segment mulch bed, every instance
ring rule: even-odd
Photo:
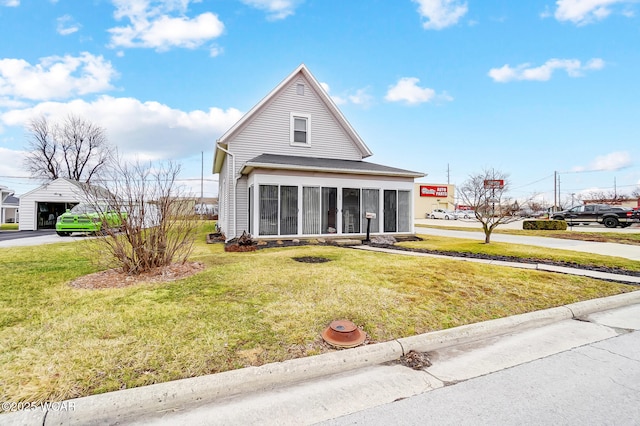
[[[91,274],[80,277],[69,283],[70,286],[77,289],[90,289],[92,290],[114,288],[122,288],[142,283],[152,283],[169,282],[188,277],[205,269],[205,265],[200,262],[187,262],[183,263],[177,263],[137,275],[130,275],[116,269],[112,269]]]

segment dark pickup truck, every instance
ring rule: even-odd
[[[586,205],[576,206],[566,210],[552,213],[551,218],[555,220],[565,220],[569,226],[584,224],[598,223],[603,224],[608,228],[623,227],[631,226],[631,224],[640,222],[640,210],[600,204],[594,204],[592,205]]]

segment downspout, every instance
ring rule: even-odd
[[[235,155],[223,147],[217,141],[216,147],[227,154],[227,155],[231,157],[232,161],[233,189],[233,205],[234,209],[233,220],[233,230],[234,238],[237,231],[237,205],[236,201],[237,183],[239,179],[236,175],[236,170]],[[227,242],[233,238],[227,235],[225,242]]]

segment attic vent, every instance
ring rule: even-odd
[[[298,85],[297,83],[297,88],[296,88],[298,96],[299,95],[304,95],[304,92],[305,88],[304,84],[299,83]]]

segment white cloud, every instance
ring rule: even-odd
[[[80,28],[82,26],[75,22],[73,18],[69,15],[63,15],[57,19],[57,32],[62,35],[69,35],[77,32]]]
[[[584,25],[604,19],[611,14],[611,6],[618,4],[629,4],[634,3],[634,0],[557,0],[557,8],[554,15],[558,21],[570,21],[578,25]]]
[[[367,107],[371,105],[373,101],[373,97],[369,94],[369,88],[362,88],[351,92],[347,92],[342,95],[338,95],[330,94],[330,87],[326,82],[321,82],[320,84],[337,106],[338,105],[353,104]]]
[[[267,19],[272,20],[280,20],[294,14],[296,8],[301,2],[301,0],[241,0],[244,4],[267,12]]]
[[[224,49],[220,47],[216,46],[212,46],[209,50],[210,56],[212,57],[216,57],[224,53]]]
[[[73,96],[99,92],[112,89],[111,81],[117,74],[110,62],[105,60],[102,56],[95,56],[84,51],[79,57],[67,56],[62,57],[54,56],[42,58],[39,64],[33,65],[24,60],[18,59],[0,59],[0,96],[12,97],[18,99],[42,100],[57,99],[64,99]]]
[[[385,98],[387,101],[394,102],[405,102],[409,104],[417,104],[432,101],[436,96],[435,90],[428,88],[423,88],[418,86],[419,80],[418,78],[410,77],[403,77],[394,86],[390,86]]]
[[[505,83],[505,82],[526,80],[541,81],[548,81],[551,77],[554,71],[558,69],[564,70],[571,77],[577,77],[582,76],[584,71],[591,70],[598,70],[604,68],[605,62],[599,58],[595,58],[588,61],[586,64],[582,65],[581,61],[574,59],[550,59],[542,65],[538,67],[533,67],[528,63],[523,64],[513,67],[507,64],[500,68],[494,68],[489,71],[488,75],[496,82]]]
[[[358,89],[352,94],[347,95],[348,101],[353,104],[363,106],[368,106],[373,102],[373,97],[369,93],[369,88],[361,88],[363,89]]]
[[[116,19],[128,19],[131,23],[130,25],[108,29],[111,34],[110,46],[131,48],[136,47],[153,48],[159,51],[164,51],[174,47],[193,49],[203,45],[207,41],[218,37],[224,32],[224,25],[215,14],[208,12],[203,13],[194,18],[185,16],[190,0],[166,0],[162,1],[136,0],[113,0],[117,10],[114,14]],[[171,16],[176,13],[180,16]]]
[[[631,155],[628,152],[620,151],[618,152],[614,152],[601,156],[597,156],[594,161],[593,160],[589,166],[578,166],[573,168],[572,171],[576,172],[591,171],[616,171],[632,165]]]
[[[20,4],[20,0],[0,0],[0,4],[1,6],[14,7],[18,7]]]
[[[467,3],[459,0],[412,0],[419,5],[418,12],[425,20],[422,26],[426,29],[430,29],[439,30],[456,24],[468,11]]]
[[[24,151],[16,150],[0,147],[0,176],[24,176],[25,172],[22,166],[26,152]],[[2,183],[6,186],[12,186],[6,181]]]
[[[207,111],[197,110],[187,112],[175,109],[157,102],[144,102],[131,98],[116,98],[108,96],[102,96],[94,101],[74,100],[66,103],[54,102],[44,102],[30,108],[11,110],[0,115],[0,125],[8,126],[24,126],[31,118],[42,115],[58,120],[65,118],[70,113],[85,117],[106,129],[109,140],[116,146],[123,155],[137,154],[140,158],[155,159],[181,158],[203,150],[211,149],[216,138],[238,121],[243,114],[238,110],[233,108],[225,110],[218,108],[211,108]]]

